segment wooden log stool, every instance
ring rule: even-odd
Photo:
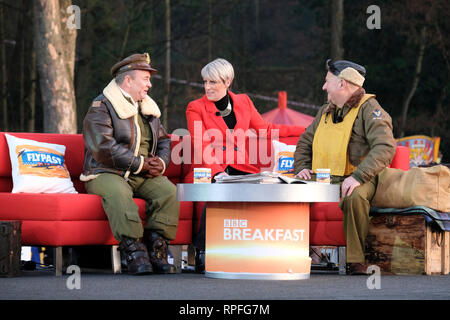
[[[21,221],[0,221],[0,277],[12,277],[21,275],[20,274],[21,242]]]
[[[450,232],[440,230],[427,224],[425,217],[421,214],[405,215],[383,213],[372,216],[369,226],[368,235],[366,239],[365,253],[367,265],[378,265],[382,274],[425,274],[429,275],[434,274],[448,274],[450,267]]]

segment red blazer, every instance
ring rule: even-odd
[[[204,167],[211,168],[212,177],[216,174],[225,170],[228,165],[229,165],[240,171],[251,173],[256,173],[260,171],[255,162],[261,160],[254,154],[258,153],[255,148],[257,139],[249,139],[249,136],[244,134],[248,129],[254,129],[255,134],[259,137],[265,137],[270,140],[275,133],[271,129],[278,129],[278,137],[299,136],[304,132],[304,127],[299,126],[279,125],[266,122],[261,116],[250,99],[246,94],[234,94],[228,91],[230,97],[233,101],[233,108],[237,122],[232,134],[221,116],[216,114],[218,110],[213,102],[208,100],[205,94],[202,98],[190,102],[186,110],[187,124],[191,138],[192,152],[190,173],[186,178],[193,181],[193,168],[197,168]],[[241,138],[245,136],[245,140]]]

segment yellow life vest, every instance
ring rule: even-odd
[[[317,174],[317,169],[326,168],[330,168],[331,175],[342,176],[351,175],[357,168],[351,164],[349,160],[348,149],[348,145],[352,131],[353,125],[361,105],[370,98],[375,97],[373,94],[365,94],[356,108],[351,108],[344,118],[342,122],[338,123],[333,123],[331,113],[323,114],[317,129],[314,135],[312,150],[313,151],[312,170]]]

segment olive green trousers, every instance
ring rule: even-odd
[[[146,212],[147,214],[145,228],[155,231],[168,240],[175,240],[179,216],[179,211],[180,205],[176,197],[176,186],[163,175],[153,178],[147,178],[136,176],[131,176],[128,182],[122,177],[118,175],[109,173],[100,173],[98,177],[85,183],[87,193],[102,196],[102,206],[108,218],[112,232],[116,240],[120,242],[123,236],[137,239],[143,237],[143,227],[141,219],[138,212],[138,208],[132,197],[143,198],[146,202]]]
[[[370,209],[370,203],[375,194],[378,183],[378,174],[368,182],[355,188],[350,196],[345,197],[339,204],[339,206],[342,210],[344,215],[343,220],[343,224],[346,241],[346,250],[347,248],[346,259],[346,263],[364,263],[365,259],[364,249],[370,221],[369,213]]]

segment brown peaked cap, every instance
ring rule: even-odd
[[[115,78],[119,74],[127,71],[134,70],[145,70],[149,71],[153,75],[158,71],[150,66],[150,57],[148,53],[143,54],[133,54],[127,57],[114,65],[111,69],[111,73]]]

